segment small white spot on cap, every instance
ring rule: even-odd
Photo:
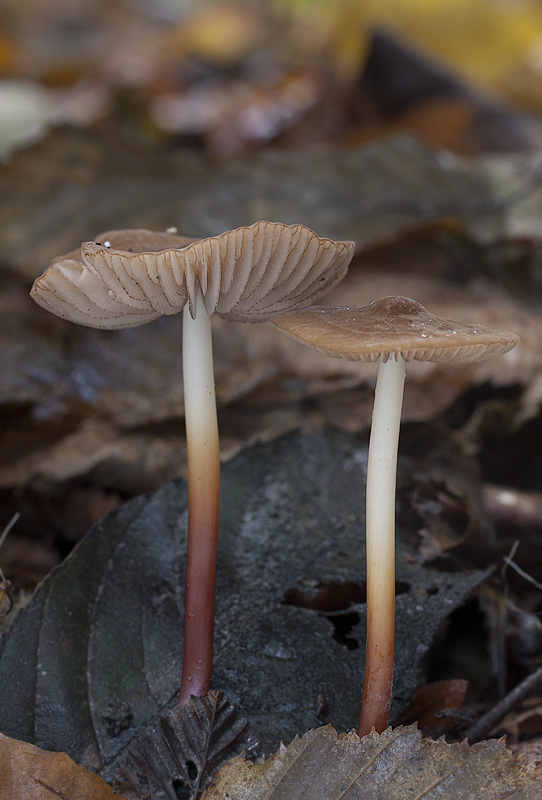
[[[178,230],[176,226],[171,226],[167,228],[165,232],[170,235],[174,235],[178,234]]]

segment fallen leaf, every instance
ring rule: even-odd
[[[266,150],[247,157],[215,158],[191,152],[168,152],[167,156],[125,149],[119,144],[89,131],[58,129],[34,146],[16,154],[8,164],[1,167],[2,189],[0,196],[0,261],[29,281],[38,275],[51,259],[78,246],[102,229],[144,227],[160,230],[176,224],[183,235],[208,236],[261,219],[279,219],[286,223],[302,223],[333,239],[354,239],[360,248],[391,239],[402,232],[450,216],[475,229],[481,210],[489,227],[493,221],[495,236],[502,230],[501,211],[484,175],[470,163],[462,163],[451,155],[445,156],[404,135],[356,149],[327,152]],[[69,210],[70,227],[64,223]],[[30,229],[24,220],[33,219]]]
[[[27,487],[45,496],[57,492],[75,479],[90,481],[131,495],[152,488],[156,488],[174,475],[183,474],[186,470],[186,446],[183,436],[172,432],[170,436],[163,434],[128,433],[119,430],[107,422],[89,418],[81,423],[73,432],[66,433],[55,442],[49,440],[44,443],[37,434],[30,453],[4,459],[7,463],[0,465],[0,487]],[[13,431],[4,442],[5,450],[14,449],[18,437]]]
[[[524,743],[523,744],[537,738],[540,748],[540,740],[542,736],[542,703],[540,697],[530,699],[522,704],[522,707],[507,714],[497,727],[497,732],[501,734],[505,733],[512,744]]]
[[[348,131],[347,140],[351,145],[401,131],[413,134],[432,146],[476,156],[487,152],[510,153],[538,150],[542,129],[535,119],[501,102],[496,94],[489,94],[461,78],[458,73],[387,26],[373,31],[368,56],[355,91],[355,100],[350,102],[357,111],[356,127]]]
[[[212,687],[221,687],[250,726],[264,753],[316,723],[317,697],[324,692],[332,721],[346,730],[356,725],[361,694],[365,625],[363,547],[363,493],[366,448],[357,437],[320,432],[306,437],[295,434],[244,450],[222,469],[221,533],[217,577],[215,660]],[[0,703],[4,732],[51,749],[65,750],[80,763],[109,776],[129,743],[175,702],[180,682],[187,491],[184,481],[172,481],[153,494],[140,496],[107,515],[43,583],[0,641]],[[444,574],[413,563],[407,531],[399,525],[397,552],[397,625],[395,694],[391,714],[396,717],[419,682],[419,665],[442,622],[485,576],[484,571]],[[332,584],[357,587],[357,592],[343,591],[342,601],[321,609],[304,607],[288,600],[296,588],[303,594]],[[111,708],[125,709],[113,727]]]
[[[511,744],[510,749],[518,756],[518,762],[530,770],[535,769],[542,763],[542,737],[538,736],[537,737],[526,741]]]
[[[539,248],[537,240],[542,203],[542,192],[541,179],[542,167],[539,150],[533,153],[517,153],[509,156],[489,155],[479,159],[478,164],[493,187],[505,201],[502,225],[493,257],[498,270],[507,277],[508,285],[513,289],[523,290],[523,299],[528,303],[535,299],[539,308],[539,279],[537,278],[536,265]],[[502,268],[501,261],[507,250],[514,247],[521,252],[521,247],[526,244],[530,246],[524,252],[523,260],[528,259],[530,252],[533,263],[525,276],[525,267],[515,274],[506,275],[506,259]],[[492,237],[490,228],[486,241],[491,241]],[[535,298],[530,295],[533,288],[536,292]]]
[[[477,796],[488,800],[536,800],[542,790],[542,771],[540,767],[526,775],[502,740],[491,740],[470,747],[467,743],[448,745],[443,741],[423,740],[415,725],[404,728],[389,729],[381,734],[372,733],[361,739],[353,732],[339,734],[330,726],[309,731],[301,738],[296,738],[287,748],[283,745],[261,765],[255,765],[238,756],[223,767],[216,780],[204,794],[203,800],[288,800],[306,798],[318,798],[322,800],[338,800],[347,796],[353,800],[396,800],[430,798],[445,800],[471,800]]]
[[[0,797],[4,800],[51,800],[56,796],[68,800],[122,800],[122,796],[111,788],[102,778],[77,765],[64,753],[48,752],[28,743],[10,738],[0,733]]]
[[[495,532],[482,500],[482,476],[477,463],[463,453],[444,437],[439,437],[438,445],[428,452],[421,469],[415,474],[411,492],[411,503],[423,522],[419,533],[421,540],[418,558],[422,564],[449,555],[449,551],[461,548],[461,556],[470,563],[490,563],[495,552]]]
[[[210,692],[205,698],[192,697],[189,702],[181,706],[177,706],[144,731],[129,747],[119,762],[114,786],[130,798],[139,799],[144,792],[148,792],[151,798],[189,796],[194,800],[198,799],[204,789],[216,775],[221,766],[231,757],[254,744],[250,737],[246,720],[240,718],[222,691]]]
[[[417,689],[411,702],[400,717],[401,724],[407,725],[415,722],[421,728],[430,728],[434,730],[438,728],[438,735],[442,735],[448,728],[451,720],[434,716],[446,709],[460,709],[465,699],[468,687],[468,681],[461,679],[447,679],[430,683]]]
[[[490,85],[528,60],[530,52],[541,43],[539,7],[535,0],[521,0],[512,6],[493,0],[480,0],[474,5],[467,0],[389,0],[385,5],[377,5],[371,9],[370,18],[373,24],[382,24],[417,44],[420,48],[478,82]],[[479,47],[482,35],[484,46]]]

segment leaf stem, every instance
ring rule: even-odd
[[[464,732],[464,736],[473,744],[481,740],[492,733],[492,732],[506,715],[516,708],[518,708],[525,698],[540,690],[542,683],[542,667],[538,667],[534,672],[529,675],[517,685],[503,698],[494,705],[484,714],[470,727]]]

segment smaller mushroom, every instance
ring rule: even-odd
[[[432,315],[419,302],[403,297],[387,297],[360,307],[315,306],[278,315],[271,320],[285,334],[330,356],[354,360],[379,362],[368,457],[366,496],[367,627],[366,657],[362,707],[358,732],[361,737],[369,733],[374,727],[379,734],[387,727],[392,693],[395,627],[395,495],[398,442],[406,363],[413,360],[455,363],[483,361],[504,354],[517,344],[519,337],[512,333],[496,331],[477,325],[451,321]]]

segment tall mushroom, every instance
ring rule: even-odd
[[[219,522],[219,450],[212,354],[211,317],[212,313],[233,321],[262,322],[283,311],[309,304],[339,282],[344,276],[354,252],[354,242],[337,242],[320,237],[304,226],[262,221],[201,240],[142,230],[109,231],[97,237],[97,241],[83,243],[80,250],[55,259],[42,276],[35,281],[31,294],[38,304],[61,317],[93,328],[112,329],[131,327],[183,310],[183,375],[188,463],[189,510],[185,596],[183,663],[180,702],[186,702],[191,695],[205,696],[211,684],[216,558]]]
[[[515,334],[491,330],[477,325],[454,322],[432,315],[418,302],[404,297],[387,297],[360,307],[334,307],[316,306],[279,315],[270,321],[293,339],[309,345],[328,355],[352,360],[379,361],[368,456],[366,496],[367,638],[362,708],[358,732],[361,737],[374,728],[380,733],[387,727],[391,700],[394,657],[395,617],[395,494],[398,442],[406,363],[413,360],[455,363],[481,361],[504,354],[520,340]]]

